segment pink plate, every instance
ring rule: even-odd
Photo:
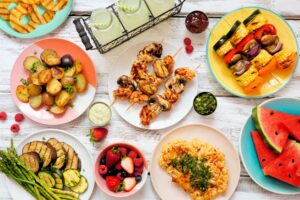
[[[87,54],[80,47],[73,43],[64,39],[52,38],[47,39],[39,40],[28,47],[20,54],[15,63],[12,70],[11,75],[11,91],[14,101],[18,107],[26,116],[32,120],[41,124],[50,125],[58,125],[67,123],[77,118],[84,113],[89,106],[93,100],[96,92],[96,86],[97,82],[96,73],[93,63]],[[62,56],[66,54],[70,54],[73,58],[80,60],[83,66],[83,73],[87,79],[89,83],[87,89],[84,93],[77,95],[73,103],[73,108],[68,108],[64,114],[55,116],[46,110],[48,108],[43,107],[36,110],[30,107],[29,103],[24,103],[18,100],[16,96],[16,89],[18,85],[23,84],[19,81],[23,78],[26,79],[29,75],[26,70],[23,66],[23,62],[26,57],[32,55],[36,55],[38,58],[44,49],[52,49],[57,51],[58,55]]]

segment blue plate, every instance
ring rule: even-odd
[[[243,164],[248,173],[253,180],[260,186],[268,191],[280,194],[300,194],[300,188],[295,187],[273,178],[268,176],[264,175],[260,166],[252,139],[250,133],[251,130],[255,130],[254,124],[250,115],[244,126],[241,133],[240,142],[240,153]],[[289,113],[289,114],[300,115],[300,99],[292,98],[277,98],[270,100],[263,103],[260,106],[279,111]]]

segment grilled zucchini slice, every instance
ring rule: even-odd
[[[63,172],[64,185],[70,188],[78,185],[81,179],[80,173],[76,170],[72,169],[69,169]]]
[[[80,161],[78,156],[74,149],[69,145],[65,143],[62,143],[62,144],[64,148],[67,153],[67,159],[65,167],[65,169],[75,169],[79,171],[80,171]]]
[[[56,183],[55,180],[52,176],[50,176],[52,175],[46,172],[40,172],[39,171],[38,176],[41,180],[43,182],[48,186],[51,188],[52,188],[54,187]]]
[[[47,143],[49,143],[56,151],[56,155],[57,159],[56,160],[52,166],[52,168],[55,168],[60,169],[64,166],[66,159],[67,155],[65,150],[64,150],[63,146],[59,141],[54,138],[49,138],[51,139],[48,139]]]
[[[56,173],[53,173],[52,176],[53,176],[55,180],[55,184],[54,188],[59,189],[63,189],[63,187],[64,187],[62,178]]]
[[[34,142],[27,143],[23,148],[22,152],[23,154],[27,153],[34,152],[38,153],[43,163],[42,166],[44,168],[48,166],[52,161],[56,160],[56,154],[55,149],[49,144],[44,142],[36,141],[32,141]]]
[[[41,164],[41,160],[39,154],[35,152],[31,152],[29,153],[25,153],[20,156],[20,158],[28,168],[30,170],[34,172],[35,173],[36,173],[40,170]]]
[[[79,181],[78,185],[75,186],[70,188],[72,191],[80,194],[84,193],[87,189],[88,188],[88,184],[87,179],[83,176],[80,177],[80,183]]]

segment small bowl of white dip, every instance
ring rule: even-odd
[[[103,102],[94,102],[89,108],[87,112],[87,115],[89,119],[93,126],[95,126],[100,127],[105,126],[110,122],[112,113],[111,110],[110,106]]]

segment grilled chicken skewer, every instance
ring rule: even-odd
[[[157,94],[149,98],[148,104],[143,107],[140,113],[140,117],[142,125],[149,125],[151,121],[157,117],[161,112],[165,112],[171,110],[172,106],[173,103],[177,102],[178,99],[180,95],[184,90],[184,88],[187,82],[191,81],[195,76],[195,72],[191,70],[188,68],[179,68],[175,70],[175,74],[174,76],[169,78],[166,83],[165,86],[165,91],[163,95],[161,95]]]

